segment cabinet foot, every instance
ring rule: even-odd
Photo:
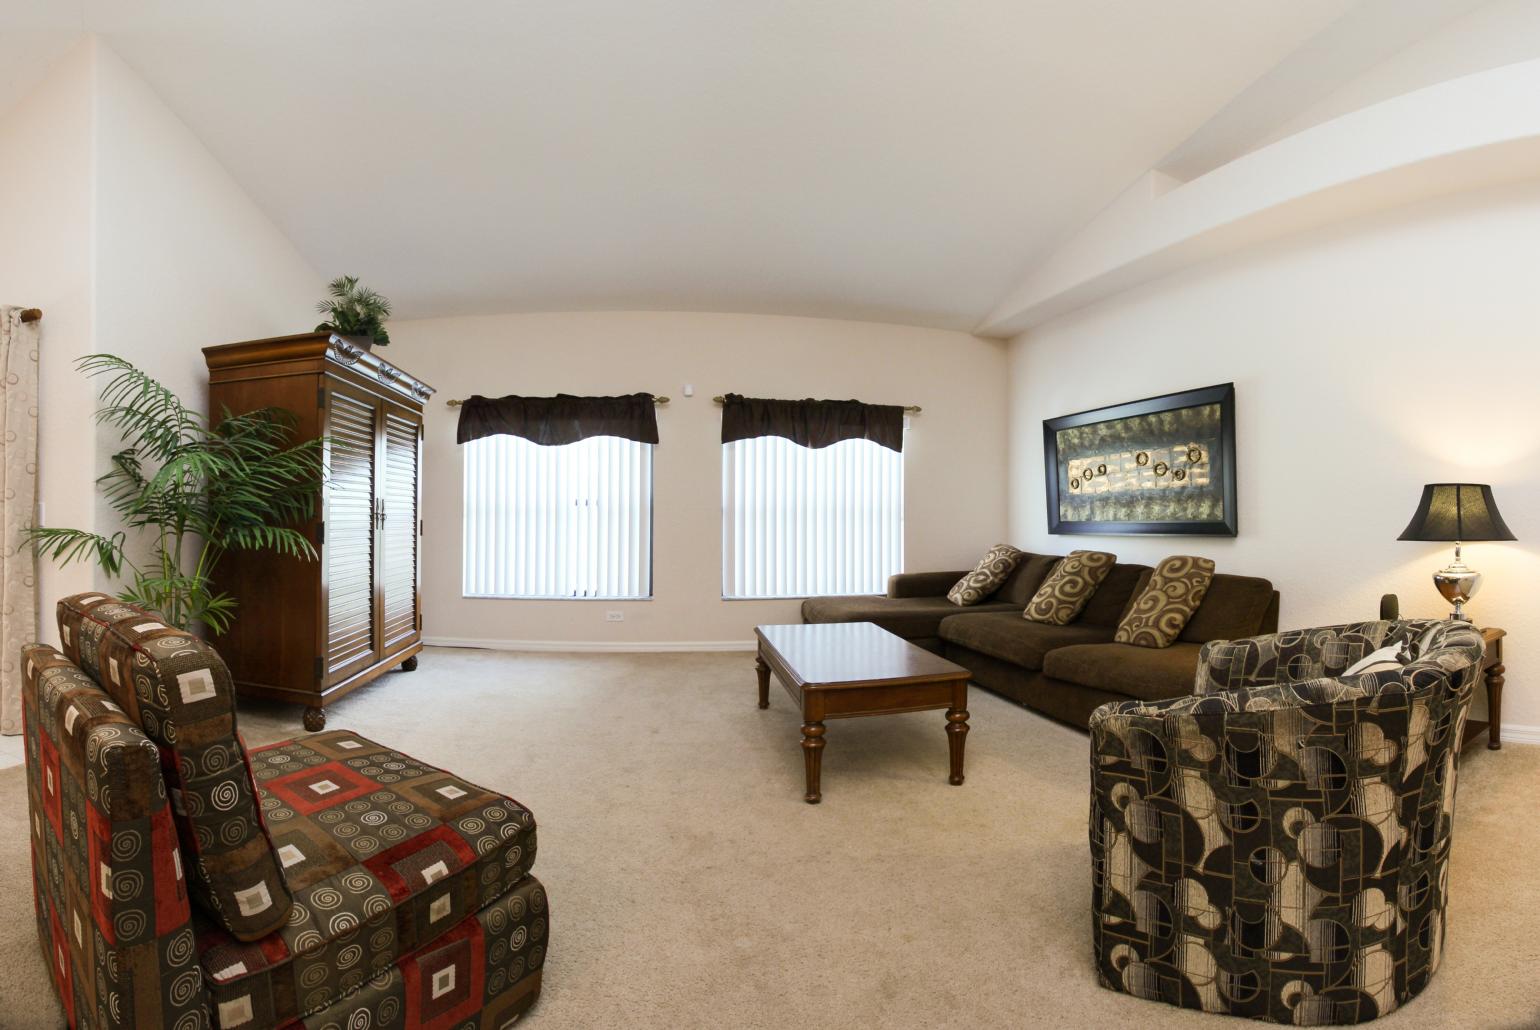
[[[415,654],[401,662],[399,667],[401,671],[408,672],[417,671],[419,659]]]
[[[325,727],[326,717],[324,710],[319,707],[307,707],[303,716],[303,724],[306,730],[312,732],[319,732]]]

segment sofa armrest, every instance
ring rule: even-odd
[[[892,598],[927,597],[945,596],[950,589],[971,570],[939,572],[903,573],[892,575],[888,581],[887,597]]]
[[[137,724],[84,672],[51,647],[31,644],[21,650],[31,851],[39,941],[59,996],[72,1023],[97,1025],[98,1014],[106,1013],[104,1026],[210,1026],[207,996],[198,960],[177,833],[156,748]]]

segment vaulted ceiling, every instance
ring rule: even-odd
[[[356,273],[395,299],[399,316],[561,309],[656,308],[803,314],[972,329],[1033,264],[1292,52],[1355,6],[1352,0],[969,0],[960,4],[918,0],[488,0],[269,0],[247,4],[157,0],[0,0],[9,64],[0,65],[0,109],[9,104],[82,32],[96,32],[152,85],[322,274]]]

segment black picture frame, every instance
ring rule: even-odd
[[[1235,392],[1233,382],[1162,395],[1043,420],[1048,532],[1052,534],[1237,536],[1238,532],[1235,434]],[[1061,517],[1061,472],[1067,476],[1068,468],[1061,468],[1057,434],[1065,429],[1214,404],[1221,409],[1217,454],[1209,453],[1210,475],[1218,481],[1222,502],[1222,518],[1215,520],[1130,521],[1074,520]]]

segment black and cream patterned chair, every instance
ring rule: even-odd
[[[1103,706],[1091,716],[1093,932],[1099,980],[1110,988],[1176,1005],[1297,1025],[1356,1023],[1389,1013],[1422,991],[1439,965],[1443,943],[1459,745],[1484,648],[1480,633],[1465,622],[1381,621],[1295,631],[1204,645],[1193,696],[1155,703],[1131,701]],[[1401,658],[1359,675],[1343,675],[1357,661],[1387,646],[1397,646]]]

